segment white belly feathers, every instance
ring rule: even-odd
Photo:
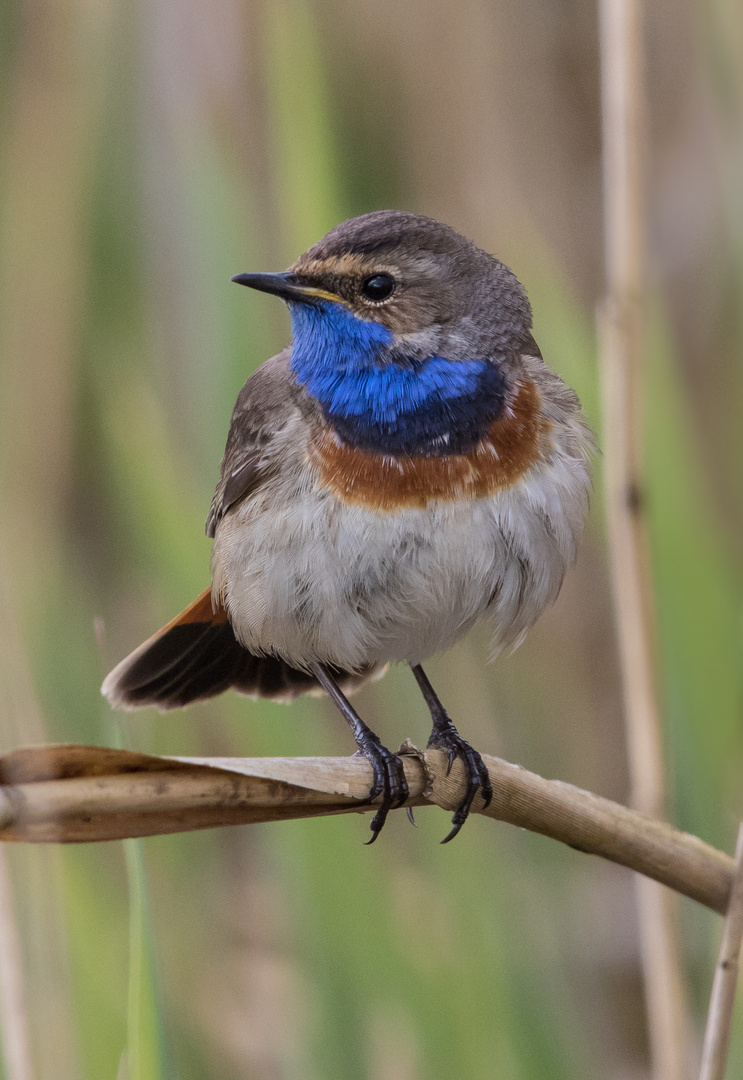
[[[351,505],[318,486],[308,464],[290,485],[284,476],[231,510],[218,527],[212,559],[214,595],[225,604],[238,639],[252,652],[275,653],[298,668],[315,659],[348,670],[389,661],[419,662],[450,647],[480,619],[490,624],[494,654],[519,640],[557,595],[566,569],[574,559],[586,504],[589,481],[586,462],[558,448],[515,485],[488,498],[437,502],[424,509],[411,508],[388,513]]]

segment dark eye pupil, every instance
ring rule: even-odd
[[[364,280],[361,287],[362,294],[368,299],[374,301],[381,301],[388,298],[393,292],[396,284],[394,278],[388,274],[376,274]]]

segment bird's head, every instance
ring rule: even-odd
[[[433,444],[453,446],[458,437],[452,426],[466,427],[468,443],[487,415],[491,420],[503,403],[505,368],[517,362],[531,331],[531,310],[525,292],[510,269],[449,227],[429,218],[398,211],[378,211],[341,223],[300,257],[284,274],[238,274],[232,281],[282,297],[290,308],[293,332],[292,367],[299,383],[321,402],[328,418],[341,428],[350,415],[373,427],[370,446],[408,452],[411,413],[426,413]],[[422,445],[417,431],[415,447]]]
[[[341,223],[305,253],[283,274],[238,274],[232,281],[281,296],[289,306],[295,326],[309,316],[316,325],[319,317],[333,320],[338,308],[358,321],[376,324],[389,332],[393,348],[450,359],[499,358],[520,348],[531,327],[531,310],[525,292],[513,273],[503,264],[446,225],[432,219],[400,211],[377,211]]]

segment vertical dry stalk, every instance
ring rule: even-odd
[[[641,0],[600,0],[605,244],[607,295],[600,317],[607,515],[615,610],[623,683],[624,707],[634,807],[654,817],[665,817],[662,729],[654,663],[654,619],[642,482],[642,365],[644,337],[644,211],[642,155],[643,101]],[[637,878],[642,956],[653,1070],[656,1080],[678,1080],[688,1074],[688,1020],[675,919],[674,898],[653,882]]]
[[[740,950],[743,939],[743,823],[739,828],[735,860],[735,871],[729,905],[724,925],[721,945],[712,990],[703,1047],[700,1080],[724,1080],[729,1048],[734,1004],[738,975]]]
[[[6,853],[0,846],[0,1041],[8,1080],[33,1080],[33,1073],[28,1022],[25,1008],[20,944],[15,923]]]

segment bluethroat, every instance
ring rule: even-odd
[[[206,530],[213,539],[211,589],[113,669],[102,690],[114,707],[172,709],[233,689],[250,696],[287,702],[305,691],[325,691],[339,708],[374,772],[369,801],[382,797],[370,826],[374,841],[390,811],[408,798],[402,763],[363,722],[346,695],[395,660],[410,665],[433,718],[429,745],[463,758],[468,793],[454,815],[449,840],[461,829],[478,791],[487,804],[493,793],[481,755],[459,734],[420,665],[433,654],[448,649],[477,623],[487,624],[494,655],[518,643],[558,593],[567,568],[574,561],[588,501],[592,439],[575,393],[545,364],[531,332],[532,312],[522,285],[507,267],[444,224],[405,212],[378,211],[341,223],[282,273],[239,274],[232,281],[281,297],[290,309],[293,343],[251,375],[237,398]]]

